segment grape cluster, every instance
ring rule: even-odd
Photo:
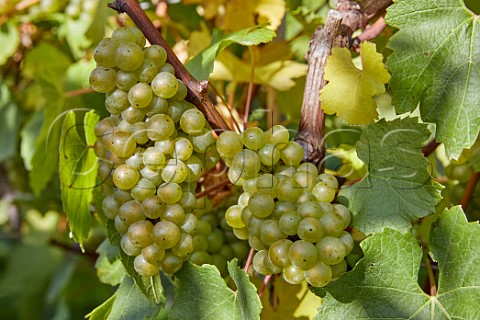
[[[227,267],[227,262],[236,257],[241,261],[247,258],[249,249],[247,241],[237,239],[233,233],[231,228],[227,223],[225,217],[225,207],[217,210],[210,210],[201,216],[198,222],[197,231],[193,238],[194,244],[194,251],[189,257],[189,261],[198,265],[208,264],[212,264],[216,266],[223,278],[228,274]]]
[[[202,175],[203,170],[213,168],[219,160],[213,135],[202,113],[185,100],[187,89],[183,82],[176,78],[172,66],[166,62],[167,56],[164,49],[155,45],[145,48],[146,41],[139,29],[129,27],[116,29],[111,37],[101,41],[93,54],[98,67],[91,72],[89,80],[91,87],[98,92],[106,93],[105,107],[112,115],[96,124],[95,133],[98,139],[94,149],[101,160],[98,173],[104,195],[103,210],[106,216],[114,221],[116,229],[122,235],[121,248],[128,256],[135,256],[134,263],[135,270],[141,275],[150,276],[158,273],[160,269],[169,274],[176,273],[194,250],[195,244],[194,237],[200,223],[194,211],[201,205],[195,196],[197,179]]]
[[[334,176],[325,173],[319,174],[318,169],[311,163],[300,163],[304,155],[302,147],[298,143],[289,140],[289,132],[284,126],[275,126],[267,132],[255,127],[248,128],[241,135],[234,132],[223,132],[217,140],[217,150],[230,167],[228,175],[232,183],[243,188],[237,204],[230,207],[226,213],[226,221],[233,229],[234,234],[240,239],[248,239],[250,246],[257,251],[253,259],[253,268],[259,273],[265,275],[282,273],[284,280],[292,284],[299,284],[305,279],[311,286],[320,287],[326,285],[331,279],[335,279],[346,270],[347,266],[344,258],[353,249],[354,243],[351,234],[345,231],[351,220],[351,214],[347,208],[340,204],[331,204],[335,197],[338,182]]]

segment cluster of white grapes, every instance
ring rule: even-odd
[[[289,140],[289,132],[285,127],[277,125],[265,132],[257,127],[247,128],[243,133],[225,132],[220,135],[217,141],[217,150],[229,166],[228,176],[232,183],[243,188],[237,204],[230,207],[226,213],[226,220],[238,238],[248,240],[251,247],[257,251],[253,259],[254,270],[263,275],[282,273],[283,279],[292,284],[299,284],[305,279],[311,286],[322,287],[346,271],[347,265],[343,258],[353,250],[354,242],[350,233],[344,231],[351,222],[351,214],[347,208],[340,204],[332,204],[339,184],[335,177],[325,173],[319,174],[318,169],[311,163],[301,163],[304,153],[302,148],[298,143]]]
[[[144,48],[146,41],[140,30],[130,27],[116,29],[111,37],[101,41],[93,54],[98,67],[91,72],[89,80],[91,87],[98,92],[106,93],[105,107],[112,115],[96,124],[95,133],[98,139],[95,148],[96,154],[101,160],[99,167],[99,177],[104,195],[103,210],[107,217],[114,220],[116,229],[122,235],[121,248],[128,256],[135,256],[134,263],[135,270],[141,275],[152,276],[162,270],[169,275],[178,271],[194,250],[194,238],[200,222],[194,211],[202,204],[195,196],[197,179],[202,175],[203,170],[213,168],[219,160],[212,132],[202,113],[185,100],[188,88],[175,77],[173,67],[166,62],[167,56],[164,49],[156,45]]]

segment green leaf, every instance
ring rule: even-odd
[[[30,171],[33,168],[32,159],[35,153],[35,142],[40,133],[42,127],[43,119],[43,111],[37,111],[31,116],[23,127],[20,133],[21,138],[20,149],[20,153],[24,163],[26,169]]]
[[[75,113],[71,110],[66,116],[62,126],[62,130],[59,153],[60,153],[60,173],[62,200],[64,211],[66,212],[69,222],[69,226],[74,239],[82,245],[90,230],[91,219],[90,204],[92,200],[92,191],[95,186],[97,169],[97,158],[92,147],[96,139],[93,129],[100,117],[92,111],[85,114],[84,123],[80,124],[76,122]],[[85,135],[85,139],[80,138],[77,128],[78,125],[84,126]]]
[[[0,145],[2,146],[0,149],[0,161],[4,160],[16,153],[17,145],[17,139],[19,127],[19,116],[18,112],[19,108],[14,101],[7,86],[2,84],[0,87]]]
[[[97,269],[97,276],[101,282],[115,286],[121,283],[123,279],[127,274],[124,266],[119,258],[119,248],[110,244],[108,240],[104,240],[101,245],[97,248],[97,252],[99,255],[95,264],[95,268]]]
[[[221,38],[184,65],[198,81],[208,80],[209,76],[213,70],[214,59],[226,48],[232,44],[236,43],[245,46],[251,46],[271,41],[277,33],[262,26],[256,26],[249,28],[243,29],[237,32],[231,33]]]
[[[134,258],[127,255],[122,251],[124,250],[119,249],[120,258],[129,276],[132,277],[135,282],[142,293],[150,300],[159,305],[163,307],[165,305],[166,299],[164,293],[164,289],[161,280],[160,275],[158,274],[152,277],[141,276],[135,271],[134,266]],[[120,241],[121,237],[116,230],[113,220],[109,220],[107,223],[107,235],[109,240],[112,245],[116,246],[120,246]]]
[[[259,319],[259,314],[261,310],[261,304],[253,284],[249,282],[248,275],[237,267],[237,258],[228,263],[228,270],[238,289],[236,292],[228,288],[225,282],[222,278],[217,268],[211,265],[196,266],[189,262],[185,263],[182,269],[176,274],[175,285],[176,291],[174,303],[170,319],[195,320],[220,319],[236,319],[240,320],[247,319]]]
[[[116,293],[109,298],[100,305],[93,310],[88,314],[85,317],[91,320],[106,320],[111,311],[116,298]]]
[[[444,211],[431,233],[430,244],[434,258],[438,260],[439,270],[438,292],[436,296],[430,296],[424,293],[418,284],[418,272],[422,256],[422,250],[411,233],[403,235],[395,231],[388,229],[381,233],[368,238],[360,243],[365,255],[351,272],[347,273],[341,278],[325,287],[329,294],[325,298],[316,319],[464,319],[478,319],[480,315],[478,304],[480,300],[480,254],[478,250],[480,243],[480,226],[476,223],[468,224],[460,207]]]
[[[436,124],[436,139],[444,143],[448,158],[458,158],[463,148],[470,147],[475,141],[480,129],[480,92],[477,87],[480,80],[480,37],[478,17],[465,7],[463,1],[453,0],[430,1],[426,0],[405,0],[399,1],[389,8],[386,19],[387,23],[400,29],[390,40],[388,47],[395,50],[388,60],[388,66],[392,73],[392,77],[390,85],[393,91],[393,103],[399,112],[413,111],[419,103],[422,119]]]
[[[325,80],[329,81],[322,91],[320,98],[322,102],[322,107],[327,114],[337,114],[339,118],[344,120],[349,124],[366,124],[371,123],[378,117],[377,106],[373,97],[385,92],[385,84],[389,81],[390,76],[383,63],[383,56],[376,52],[376,46],[372,43],[365,42],[360,45],[362,69],[355,67],[353,63],[350,51],[345,48],[332,48],[332,54],[328,57],[325,69]]]
[[[440,199],[439,185],[433,183],[428,168],[430,164],[420,151],[424,142],[429,136],[427,125],[419,123],[414,117],[389,122],[382,120],[365,128],[357,144],[357,156],[368,166],[368,172],[362,180],[352,186],[342,188],[340,195],[348,198],[348,205],[353,215],[352,224],[366,234],[380,231],[385,228],[389,228],[403,232],[408,232],[411,227],[411,221],[427,215],[434,212],[434,206]]]
[[[0,43],[2,44],[0,47],[0,66],[4,64],[10,56],[14,54],[20,42],[20,36],[16,26],[14,22],[8,22],[0,26]]]
[[[128,320],[137,320],[152,319],[159,313],[161,306],[152,302],[141,292],[133,280],[129,277],[125,277],[115,294],[115,299],[107,319],[115,320],[119,320],[123,319]]]

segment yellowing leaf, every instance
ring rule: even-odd
[[[327,59],[327,63],[325,69],[325,80],[329,81],[322,91],[320,98],[322,102],[322,107],[327,114],[332,114],[336,113],[343,120],[350,124],[367,124],[372,122],[376,119],[378,115],[375,101],[373,97],[385,92],[385,83],[389,82],[390,76],[383,63],[383,56],[376,52],[375,44],[369,43],[361,43],[361,58],[363,69],[356,68],[352,62],[351,54],[349,50],[345,48],[333,48],[331,56]]]
[[[269,29],[276,30],[279,26],[285,14],[285,2],[282,0],[230,0],[225,3],[225,13],[223,20],[222,28],[227,31],[236,31],[244,28],[251,27],[257,24],[268,23],[269,25]]]

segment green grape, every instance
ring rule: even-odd
[[[273,211],[275,204],[274,199],[269,195],[264,193],[256,192],[251,195],[249,200],[248,205],[252,213],[256,216],[260,218],[264,218],[269,216]]]
[[[269,270],[271,274],[278,274],[283,270],[272,262],[269,256],[269,250],[261,250],[265,252],[263,255],[264,257],[264,266]]]
[[[182,195],[182,189],[177,183],[167,182],[159,186],[157,190],[157,194],[160,198],[161,200],[167,204],[172,204],[177,202],[181,199]]]
[[[211,264],[213,263],[212,258],[208,252],[204,251],[195,250],[188,258],[189,261],[197,265]]]
[[[159,170],[153,170],[147,167],[144,167],[139,171],[142,177],[146,178],[153,182],[156,185],[154,186],[159,186],[163,181],[161,177],[161,171]]]
[[[159,248],[164,249],[169,249],[173,247],[179,241],[181,236],[181,232],[177,225],[172,222],[168,221],[159,221],[154,225],[153,230],[153,241]]]
[[[245,224],[242,220],[241,216],[242,212],[242,208],[241,207],[237,205],[233,205],[228,208],[225,214],[225,217],[227,222],[231,227],[236,228],[241,228],[245,226]]]
[[[257,175],[260,169],[260,160],[257,154],[253,151],[245,149],[235,155],[232,161],[232,165],[231,169],[239,173],[241,178],[246,179],[251,178]]]
[[[258,251],[266,249],[264,244],[263,243],[260,238],[254,235],[250,234],[248,238],[248,242],[250,247],[257,251]]]
[[[319,175],[318,168],[312,163],[308,162],[304,162],[299,165],[296,170],[298,172],[307,172],[314,177]]]
[[[341,275],[347,271],[347,264],[345,260],[342,260],[340,263],[333,265],[330,266],[332,274],[332,279],[336,279],[340,277]]]
[[[302,218],[306,218],[309,217],[319,219],[322,215],[322,208],[318,202],[314,201],[307,201],[298,205],[298,209],[297,210],[299,214]]]
[[[305,271],[304,274],[305,278],[309,284],[315,287],[323,287],[329,283],[332,278],[332,271],[331,267],[321,262],[317,262],[313,267]]]
[[[269,255],[267,250],[262,250],[255,253],[255,254],[253,258],[252,264],[255,271],[263,275],[268,275],[272,274],[272,270],[269,269],[265,263],[265,257]]]
[[[148,179],[144,178],[141,178],[136,185],[132,188],[131,193],[132,197],[136,200],[141,202],[142,201],[146,199],[147,197],[155,195],[156,189],[156,187],[154,183]]]
[[[192,155],[190,158],[185,161],[188,171],[187,178],[184,180],[187,182],[194,182],[198,180],[196,179],[199,179],[203,172],[203,164],[201,160],[196,156]]]
[[[161,269],[167,274],[173,274],[180,270],[183,265],[184,259],[180,257],[176,256],[176,255],[169,251],[167,251],[163,260],[162,259]]]
[[[115,85],[120,89],[124,91],[127,91],[132,87],[139,81],[138,76],[135,72],[131,72],[127,71],[119,70],[116,75],[115,81]]]
[[[146,124],[143,122],[136,122],[131,125],[131,130],[133,139],[134,139],[137,144],[146,144],[149,140],[148,134],[147,133]]]
[[[111,40],[110,38],[105,38],[99,42],[94,51],[94,59],[97,65],[108,68],[112,68],[116,66],[115,60],[111,57],[115,55],[117,47]]]
[[[208,221],[201,219],[198,222],[197,229],[197,233],[198,235],[207,236],[211,233],[212,229],[212,227]]]
[[[224,236],[221,230],[219,229],[214,229],[207,237],[208,247],[208,251],[211,253],[215,253],[219,251],[223,245],[224,243]]]
[[[135,35],[132,30],[126,27],[121,27],[114,30],[111,37],[111,41],[116,45],[118,46],[122,44],[127,42],[131,42],[135,43],[136,39]]]
[[[301,268],[293,264],[286,266],[282,271],[282,277],[287,283],[294,284],[298,284],[302,283],[305,278],[304,277],[304,270]]]
[[[115,229],[119,232],[120,235],[124,235],[128,230],[128,225],[126,225],[119,215],[117,215],[114,220]]]
[[[291,264],[291,262],[288,257],[288,253],[291,245],[292,245],[292,241],[291,241],[287,239],[282,239],[277,241],[276,241],[270,246],[268,250],[268,254],[270,258],[270,261],[275,265],[280,268],[284,268]]]
[[[241,208],[242,209],[247,206],[248,206],[248,202],[251,195],[247,192],[245,192],[241,194],[238,199],[238,204]]]
[[[292,211],[296,211],[296,206],[294,203],[286,201],[276,201],[274,210],[273,215],[279,219],[285,213],[291,212]]]
[[[193,146],[191,142],[187,138],[181,137],[179,137],[174,140],[174,150],[170,155],[174,158],[183,161],[189,159],[193,152]]]
[[[178,84],[177,80],[174,75],[168,72],[159,72],[152,82],[151,85],[154,93],[159,97],[167,99],[173,97],[176,93],[178,89]]]
[[[256,127],[250,127],[252,128],[248,128],[242,133],[241,138],[243,143],[248,149],[255,150],[262,148],[265,142],[264,133],[260,128]]]
[[[163,180],[168,183],[168,182],[173,183],[182,183],[187,177],[188,173],[188,169],[184,162],[180,160],[174,159],[170,159],[166,164],[164,169],[161,174]]]
[[[258,155],[262,164],[272,167],[276,165],[280,159],[281,155],[280,149],[279,149],[275,146],[271,144],[266,144],[258,151]]]
[[[138,28],[134,27],[127,27],[135,36],[135,43],[142,48],[144,47],[146,43],[146,39],[142,32]]]
[[[203,235],[196,234],[193,236],[194,250],[197,251],[207,251],[208,249],[208,242],[205,236]]]
[[[343,222],[343,229],[347,228],[349,225],[351,221],[351,214],[349,210],[344,206],[340,204],[333,204],[334,210],[337,215],[340,216]]]
[[[157,195],[152,195],[143,200],[141,204],[141,207],[146,217],[150,219],[155,219],[160,218],[161,214],[163,211],[165,206]]]
[[[153,226],[151,222],[146,220],[141,220],[129,225],[127,233],[128,237],[132,243],[138,246],[143,248],[150,245],[153,240],[152,229],[153,231]]]
[[[185,219],[186,215],[184,210],[182,206],[176,203],[172,204],[170,204],[162,206],[159,217],[163,221],[169,221],[174,223],[178,226],[182,224],[182,223]]]
[[[151,83],[154,78],[158,72],[158,67],[153,60],[149,59],[144,59],[143,64],[136,72],[137,72],[139,81],[140,81],[147,84]]]
[[[120,246],[124,253],[128,255],[129,256],[136,256],[140,254],[141,252],[142,247],[135,243],[129,238],[127,234],[124,234],[122,237],[120,242]]]
[[[183,207],[189,209],[196,208],[197,206],[197,200],[194,193],[192,191],[188,190],[182,190],[182,195],[181,199],[177,202]]]
[[[133,200],[132,196],[131,196],[130,192],[120,189],[116,188],[113,193],[114,196],[117,201],[121,204],[123,204],[128,201]]]
[[[212,146],[216,149],[214,145],[215,144],[215,140],[210,129],[206,128],[205,128],[201,130],[201,133],[197,134],[190,135],[190,139],[193,145],[193,148],[195,152],[202,153],[206,153],[208,148]],[[219,156],[216,156],[216,159],[219,159]]]
[[[151,117],[147,119],[147,132],[151,140],[156,141],[166,139],[170,137],[174,132],[175,128],[175,124],[173,120],[168,115],[164,114],[158,114]]]
[[[170,64],[168,63],[163,64],[159,69],[159,72],[165,72],[170,73],[174,75],[175,75],[175,71],[174,67]]]
[[[154,95],[149,105],[145,108],[147,117],[151,117],[157,114],[161,114],[166,112],[168,108],[168,103],[166,99],[161,98]]]
[[[145,48],[144,53],[144,55],[145,59],[149,59],[153,60],[158,67],[160,67],[164,65],[166,61],[167,57],[167,53],[166,53],[165,49],[158,45],[152,45],[149,47]]]
[[[336,189],[331,186],[330,184],[323,181],[319,181],[314,187],[312,191],[312,193],[316,196],[318,201],[323,202],[332,202],[335,197]]]
[[[133,188],[136,184],[139,179],[139,175],[138,171],[126,165],[119,165],[115,170],[113,174],[113,181],[116,187],[121,188],[119,189],[127,190]]]
[[[198,224],[198,220],[196,216],[194,214],[190,213],[188,213],[185,218],[183,222],[180,227],[181,230],[186,233],[193,234],[196,232]]]
[[[243,145],[240,136],[236,133],[232,131],[223,131],[219,136],[217,140],[217,149],[219,154],[223,157],[233,157],[243,149]]]
[[[134,223],[138,221],[145,220],[146,217],[143,212],[142,208],[141,203],[135,200],[130,200],[121,205],[119,209],[119,214],[118,212],[119,217],[127,227]]]
[[[197,109],[189,109],[184,112],[180,119],[180,126],[183,131],[188,134],[197,134],[201,132],[206,122],[205,117],[202,112]]]
[[[234,235],[239,239],[242,240],[246,240],[248,239],[250,235],[249,231],[247,227],[243,227],[241,228],[234,228],[233,231]]]
[[[285,147],[281,149],[281,159],[284,163],[284,164],[292,166],[298,166],[302,160],[304,156],[304,151],[302,147],[296,142],[292,141],[289,141]]]
[[[174,122],[177,123],[180,121],[181,117],[186,110],[185,105],[181,102],[183,101],[178,101],[169,99],[169,103],[167,109],[166,114],[171,117]]]
[[[344,225],[343,221],[340,216],[336,215],[335,213],[325,212],[320,218],[320,222],[321,222],[324,228],[324,233],[326,236],[330,236],[337,237],[341,235],[343,231],[343,225]]]
[[[250,233],[255,235],[260,236],[262,224],[266,221],[266,219],[262,219],[257,217],[252,214],[248,219],[246,225]],[[242,221],[244,221],[243,214],[244,216],[244,211],[247,213],[248,213],[247,211],[243,210],[242,210]]]
[[[300,205],[300,204],[311,201],[317,201],[316,196],[312,193],[308,191],[302,191],[298,197],[296,202]]]
[[[340,263],[344,259],[346,255],[345,244],[344,246],[343,241],[335,237],[327,236],[317,242],[316,246],[318,253],[318,260],[328,265],[332,265]]]
[[[137,273],[144,276],[148,276],[150,277],[155,275],[158,274],[160,268],[156,265],[147,262],[142,254],[139,255],[134,258],[134,268]]]
[[[276,220],[271,219],[263,222],[261,226],[260,234],[260,238],[265,245],[269,246],[273,243],[278,240],[287,238],[287,235],[280,230],[278,221]]]
[[[299,196],[302,192],[303,191],[299,183],[294,180],[290,179],[286,179],[280,180],[280,181],[277,187],[277,196],[278,200],[293,202],[295,202]]]
[[[291,262],[295,265],[305,270],[306,270],[314,266],[318,256],[317,249],[314,244],[303,240],[300,240],[293,242],[289,249],[288,253],[288,257]]]
[[[294,175],[293,177],[305,191],[312,191],[317,182],[317,181],[316,177],[309,173],[304,171],[299,172],[297,171]]]
[[[283,213],[279,219],[279,227],[282,232],[286,234],[291,236],[296,235],[299,227],[300,222],[302,219],[300,215],[295,211],[288,211],[290,212]]]
[[[320,221],[316,218],[306,217],[301,220],[298,227],[298,236],[303,240],[313,243],[320,241],[322,239],[324,232],[324,228]]]
[[[233,251],[235,256],[236,257],[240,260],[241,260],[245,259],[248,255],[249,248],[248,247],[245,243],[246,242],[238,240],[229,244]]]
[[[172,139],[163,139],[165,140],[156,141],[154,145],[157,148],[164,154],[166,155],[170,154],[174,151],[175,145],[174,140]]]
[[[171,249],[174,254],[180,257],[185,257],[193,251],[194,249],[193,239],[191,235],[187,233],[182,232],[181,235],[180,239],[175,246]]]
[[[281,149],[285,147],[289,141],[289,134],[288,130],[284,127],[280,125],[275,125],[270,129],[265,132],[265,143],[273,145],[277,147],[275,148]]]
[[[128,92],[128,100],[130,104],[137,108],[144,108],[148,106],[151,102],[153,95],[153,94],[152,90],[150,86],[144,83],[136,83]]]
[[[293,178],[293,177],[296,172],[296,171],[295,167],[291,166],[281,165],[277,165],[275,168],[274,173],[279,179],[279,181],[281,177],[284,177]]]
[[[135,107],[133,106],[129,106],[128,108],[121,112],[121,117],[126,121],[131,124],[141,121],[145,118],[145,114],[143,110]]]
[[[351,234],[345,231],[343,231],[339,237],[339,238],[343,243],[345,246],[345,254],[347,255],[351,253],[354,247],[354,242],[353,238]]]
[[[255,180],[256,184],[256,190],[269,195],[273,197],[276,197],[277,188],[279,181],[277,177],[269,173],[259,175]]]
[[[113,90],[115,87],[116,72],[113,68],[97,67],[90,72],[89,82],[92,89],[100,93],[106,93]]]
[[[122,70],[127,71],[133,71],[139,68],[143,63],[143,52],[141,48],[136,43],[132,42],[128,42],[122,44],[117,48],[115,56],[115,60],[116,66]]]
[[[99,121],[96,125],[94,131],[95,135],[100,142],[102,142],[102,144],[107,145],[109,140],[114,131],[115,126],[119,123],[114,119],[115,118],[109,117]]]
[[[165,250],[158,247],[156,244],[153,243],[148,246],[144,247],[141,252],[141,253],[145,260],[146,261],[151,264],[158,266],[160,266],[161,262],[165,255]]]
[[[241,219],[244,225],[249,226],[250,221],[253,215],[253,214],[248,206],[247,206],[243,208],[241,212]],[[250,228],[249,229],[250,231]]]
[[[325,182],[330,185],[330,187],[334,189],[338,189],[338,183],[337,179],[332,175],[327,173],[323,173],[319,175],[320,180]]]
[[[188,94],[188,90],[186,86],[182,80],[177,79],[178,83],[178,89],[176,93],[171,99],[177,100],[180,101],[184,100],[187,96]]]
[[[217,252],[227,260],[225,261],[229,261],[235,258],[235,255],[233,249],[228,245],[223,245],[219,252]]]
[[[115,218],[118,213],[119,207],[120,207],[117,201],[113,195],[109,195],[104,198],[104,199],[102,203],[102,207],[104,215],[110,219],[115,219]]]

